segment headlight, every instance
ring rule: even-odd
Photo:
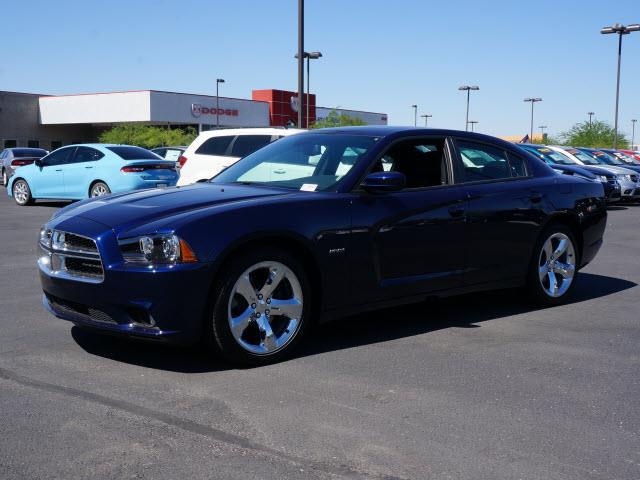
[[[52,230],[47,228],[43,226],[40,230],[39,237],[39,244],[46,248],[51,248],[52,238]]]
[[[597,176],[600,181],[604,183],[608,183],[608,178],[606,176],[602,175],[598,176]]]
[[[197,258],[186,241],[173,234],[159,234],[155,235],[143,236],[122,240],[119,243],[122,254],[126,262],[133,263],[139,263],[148,265],[163,264],[190,263],[197,262]]]

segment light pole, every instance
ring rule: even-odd
[[[614,140],[613,149],[617,149],[618,131],[618,121],[619,99],[620,78],[621,60],[622,40],[622,36],[635,31],[640,31],[640,24],[636,24],[625,26],[617,23],[612,26],[601,28],[601,34],[619,34],[618,49],[617,76],[616,90],[615,111]]]
[[[309,109],[310,101],[310,59],[318,59],[323,56],[321,52],[316,51],[314,52],[304,52],[303,57],[307,59],[307,82],[306,105],[306,128],[309,129],[309,125],[310,107]],[[298,54],[293,57],[297,58]]]
[[[428,125],[428,118],[430,118],[433,116],[429,114],[424,114],[419,116],[425,119],[425,127],[429,126]]]
[[[414,126],[417,126],[417,108],[418,108],[417,104],[413,104],[413,105],[409,106],[414,109]]]
[[[587,114],[589,117],[589,126],[593,125],[592,124],[592,116],[596,115],[595,114],[595,112],[587,112]]]
[[[530,136],[529,140],[532,144],[533,142],[533,127],[534,121],[533,123],[534,115],[533,117],[534,104],[543,100],[540,98],[525,98],[524,101],[527,102],[531,102],[531,115],[530,132]]]
[[[631,149],[634,150],[635,134],[635,125],[637,121],[637,119],[633,119],[631,120],[632,124],[632,136],[631,145]]]
[[[298,0],[298,120],[297,124],[298,128],[302,128],[303,122],[303,105],[304,83],[304,0]]]
[[[470,120],[470,121],[467,122],[471,125],[471,131],[474,132],[474,125],[480,122],[474,120]]]
[[[466,91],[467,93],[466,115],[465,124],[465,130],[468,131],[469,119],[469,111],[470,95],[470,91],[473,90],[479,90],[479,86],[475,86],[463,85],[465,86],[460,86],[458,89],[462,91]]]
[[[547,127],[546,125],[541,125],[537,128],[539,128],[541,132],[542,141],[544,142],[544,129],[548,128]]]
[[[225,80],[221,78],[217,78],[216,81],[216,128],[219,128],[219,86],[221,83],[225,83]]]

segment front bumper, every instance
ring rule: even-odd
[[[204,315],[208,302],[212,278],[211,264],[203,263],[181,264],[150,269],[125,263],[119,251],[115,234],[102,225],[79,217],[72,217],[58,223],[54,228],[93,238],[99,249],[104,272],[102,280],[97,282],[63,277],[53,274],[39,264],[44,306],[50,312],[60,318],[82,325],[116,333],[183,344],[195,343],[201,337]]]
[[[612,183],[606,182],[608,183],[602,183],[604,188],[605,198],[607,203],[613,203],[617,202],[621,200],[621,188],[619,182]]]

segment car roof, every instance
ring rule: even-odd
[[[247,128],[221,129],[211,130],[200,132],[198,136],[200,138],[206,138],[219,136],[252,135],[281,135],[285,136],[306,131],[302,129],[287,128],[289,129],[270,127],[260,127],[258,128]]]

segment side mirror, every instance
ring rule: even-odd
[[[406,178],[404,174],[400,172],[390,171],[386,172],[374,172],[366,176],[360,186],[366,191],[372,193],[387,193],[400,190],[404,188],[406,184]]]
[[[35,160],[34,163],[37,167],[42,168],[43,164],[41,159],[39,158]]]

